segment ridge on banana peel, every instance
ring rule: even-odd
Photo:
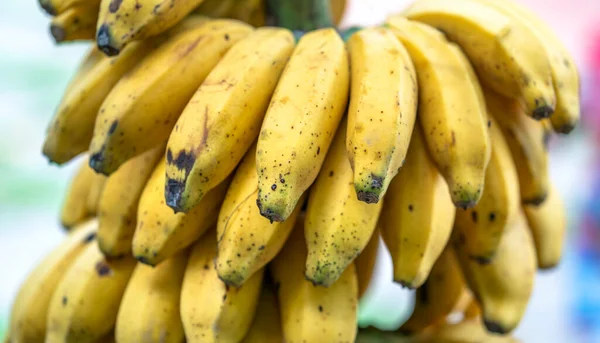
[[[177,119],[204,79],[232,45],[252,31],[251,27],[241,22],[227,19],[208,20],[200,19],[200,23],[185,30],[181,30],[151,53],[146,56],[117,83],[103,102],[97,117],[92,140],[90,144],[90,166],[99,172],[107,175],[115,171],[123,163],[138,154],[165,143],[174,126]]]
[[[349,65],[347,53],[342,39],[334,29],[327,28],[313,31],[302,36],[282,74],[266,113],[258,140],[257,147],[258,195],[257,204],[262,215],[273,221],[283,221],[292,213],[300,197],[316,179],[330,144],[346,108],[349,83]]]
[[[426,148],[421,127],[418,125],[412,135],[406,163],[392,182],[384,203],[379,222],[383,239],[392,257],[394,281],[407,288],[417,288],[425,282],[435,262],[443,251],[449,240],[455,215],[455,208],[452,203],[446,183],[431,160]]]
[[[165,0],[101,0],[99,18],[97,25],[96,43],[99,49],[109,56],[118,55],[124,47],[132,42],[156,36],[174,26],[201,4],[204,0],[171,1],[167,4]]]
[[[96,6],[91,6],[85,5],[70,8],[57,16],[52,18],[50,25],[50,32],[56,43],[60,43],[68,41],[85,40],[90,40],[94,39],[95,33],[95,25],[97,21],[98,7]]]
[[[187,342],[192,343],[240,342],[249,330],[256,311],[263,280],[263,268],[256,272],[240,287],[231,287],[222,281],[217,274],[214,261],[217,255],[217,247],[215,243],[215,232],[211,231],[199,240],[191,249],[189,260],[186,269],[181,292],[181,307],[180,311]]]
[[[461,46],[483,83],[507,97],[518,99],[526,113],[536,119],[549,118],[556,108],[556,98],[552,84],[550,62],[543,46],[526,26],[501,12],[476,0],[421,0],[412,3],[403,14],[410,19],[422,22],[443,31],[448,38]]]
[[[21,286],[15,298],[12,308],[9,325],[11,343],[44,343],[47,327],[47,316],[54,291],[61,280],[63,275],[73,263],[74,260],[89,243],[95,243],[96,230],[98,226],[97,220],[92,219],[73,227],[68,236],[31,271]]]
[[[219,276],[226,284],[238,287],[242,286],[254,273],[261,269],[279,253],[289,236],[295,224],[305,199],[306,195],[301,198],[292,214],[284,222],[271,222],[262,216],[256,206],[256,202],[258,175],[256,169],[256,143],[248,151],[236,171],[220,209],[217,225],[217,236],[218,252],[215,262],[216,269]]]
[[[202,83],[181,114],[168,140],[166,156],[167,160],[167,180],[165,186],[165,197],[168,205],[176,210],[185,212],[199,202],[204,194],[224,180],[235,168],[259,133],[262,120],[278,80],[295,45],[293,34],[288,29],[270,28],[259,28],[232,46]]]
[[[475,206],[479,200],[484,187],[485,172],[491,155],[491,144],[489,136],[486,106],[477,77],[465,55],[455,44],[448,42],[440,32],[426,25],[397,16],[388,19],[387,24],[407,49],[416,68],[419,88],[419,98],[418,117],[430,155],[447,182],[454,205],[460,208],[469,208]]]
[[[206,232],[215,225],[218,215],[218,210],[224,198],[231,178],[227,179],[208,193],[196,206],[186,213],[174,213],[172,209],[167,206],[164,200],[165,162],[163,158],[155,168],[140,197],[137,213],[137,222],[132,244],[132,252],[136,259],[142,263],[154,266],[161,264],[161,262],[192,244]]]
[[[368,244],[377,224],[383,201],[376,204],[365,203],[357,198],[353,182],[353,175],[346,151],[346,119],[343,119],[337,131],[319,174],[311,189],[308,200],[304,223],[304,232],[307,249],[306,269],[305,274],[306,278],[315,284],[328,287],[335,283],[348,267]]]
[[[405,159],[416,118],[417,92],[417,78],[413,64],[407,51],[390,30],[386,28],[366,28],[352,35],[347,43],[350,57],[351,81],[351,89],[348,113],[348,125],[346,142],[348,157],[354,174],[353,178],[358,200],[368,203],[377,203],[384,196],[391,181],[398,172]]]

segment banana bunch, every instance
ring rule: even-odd
[[[520,5],[500,0],[420,0],[387,20],[383,26],[360,29],[344,40],[334,28],[320,28],[300,35],[285,28],[264,26],[263,0],[207,1],[104,0],[100,4],[96,46],[90,49],[66,91],[47,132],[42,153],[53,163],[64,164],[82,154],[81,163],[67,190],[59,219],[70,235],[28,278],[14,304],[9,342],[184,342],[351,342],[357,340],[357,303],[369,286],[381,240],[392,256],[394,282],[416,291],[414,314],[396,333],[421,339],[432,334],[448,340],[470,328],[483,338],[510,335],[526,311],[537,269],[551,268],[560,262],[566,224],[564,206],[548,175],[548,143],[554,133],[567,133],[576,125],[579,114],[578,74],[570,56],[546,26]],[[68,13],[67,6],[54,0],[41,4],[52,13]],[[466,319],[456,326],[448,325],[448,318],[458,313]],[[330,10],[339,14],[345,2],[335,1]]]

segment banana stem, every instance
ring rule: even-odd
[[[268,12],[272,19],[275,26],[283,27],[295,31],[302,31],[306,32],[320,28],[329,27],[334,27],[329,0],[267,0]]]

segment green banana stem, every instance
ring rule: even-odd
[[[326,27],[334,27],[329,0],[267,0],[268,13],[272,19],[275,26],[283,27],[295,31],[301,31],[305,32]]]

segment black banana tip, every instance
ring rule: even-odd
[[[553,107],[547,106],[541,106],[537,108],[532,112],[532,117],[537,120],[545,119],[550,117],[554,111]]]
[[[510,331],[498,323],[488,320],[484,320],[484,324],[486,328],[489,332],[504,335],[508,334]]]
[[[257,199],[257,205],[259,209],[261,216],[262,216],[270,220],[271,224],[274,222],[282,222],[286,219],[280,215],[276,213],[276,212],[269,208],[263,208],[262,204],[260,200],[261,199]]]
[[[146,265],[153,267],[156,266],[152,263],[151,263],[149,259],[145,256],[135,256],[135,259],[139,262]]]
[[[183,212],[182,201],[183,203],[183,194],[185,187],[185,183],[175,180],[171,179],[167,177],[167,180],[165,186],[165,196],[166,204],[176,212]]]
[[[358,200],[364,202],[368,204],[374,204],[378,203],[379,199],[379,196],[373,192],[363,191],[359,191],[358,190],[357,195]]]
[[[109,27],[105,24],[102,24],[98,30],[96,36],[97,47],[108,56],[115,56],[119,54],[120,50],[116,48],[111,45],[111,36]]]
[[[104,157],[102,151],[101,151],[90,155],[89,160],[89,164],[90,168],[91,168],[98,173],[105,175],[109,175],[103,171],[104,164]]]
[[[489,257],[479,256],[475,256],[471,255],[470,258],[470,259],[475,261],[476,262],[481,265],[487,265],[491,263],[493,259],[494,258]]]
[[[548,194],[549,193],[545,192],[542,194],[538,195],[531,198],[527,198],[522,200],[523,204],[537,207],[544,203],[547,198]]]
[[[50,32],[56,43],[60,43],[64,41],[66,36],[65,30],[61,27],[60,27],[53,24],[50,27]]]
[[[40,1],[40,5],[43,10],[49,14],[53,16],[57,16],[57,12],[54,8],[49,2],[45,1]]]

